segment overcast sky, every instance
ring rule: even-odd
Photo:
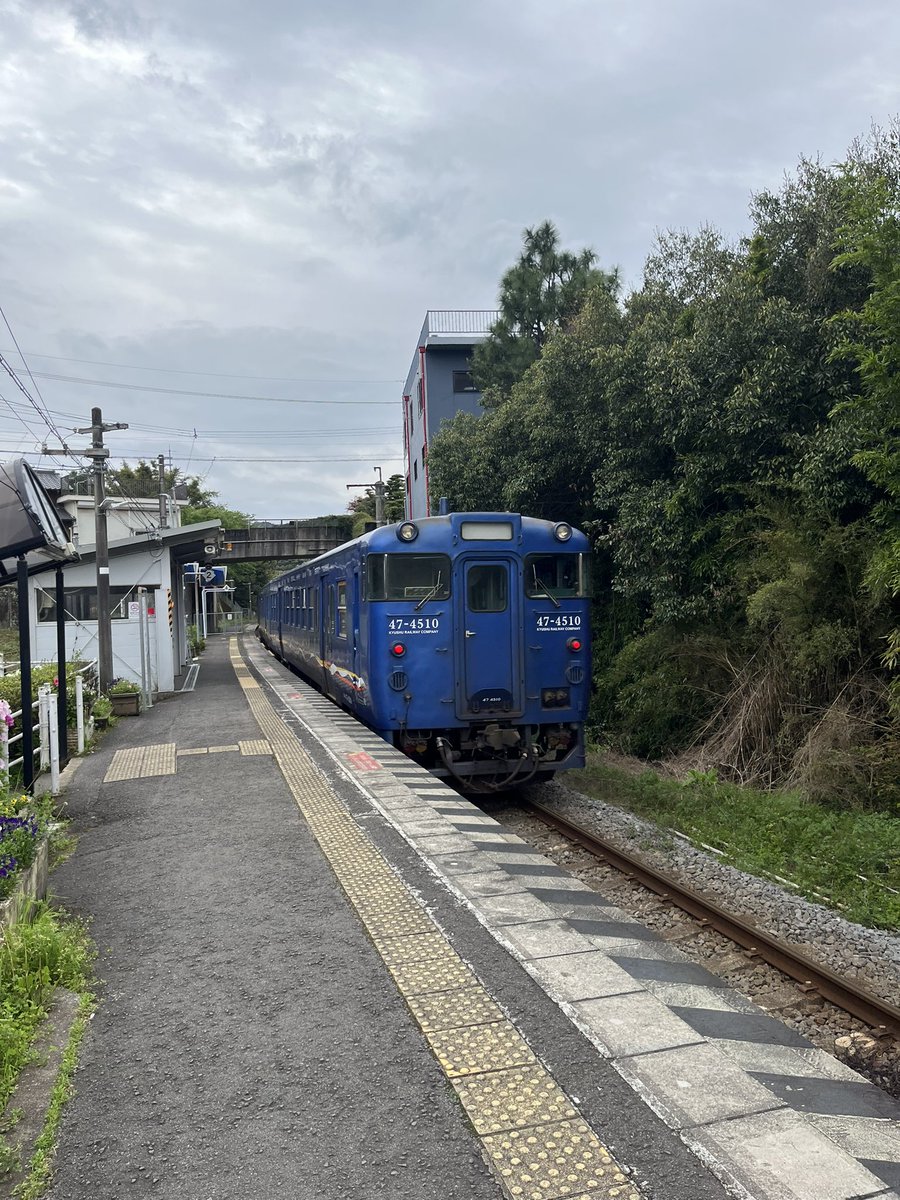
[[[85,423],[92,405],[132,427],[107,439],[129,461],[166,452],[181,469],[204,476],[223,502],[259,517],[306,517],[346,508],[346,485],[402,469],[400,394],[426,308],[493,308],[499,276],[518,254],[522,228],[550,217],[572,249],[586,245],[635,284],[657,229],[712,223],[734,238],[746,231],[749,195],[779,182],[801,154],[839,161],[851,139],[900,111],[900,4],[881,0],[460,0],[455,3],[274,0],[0,0],[0,302],[60,431]],[[33,449],[49,433],[4,375],[0,392],[20,412],[0,414],[1,451]],[[7,328],[0,326],[0,349],[18,364]]]

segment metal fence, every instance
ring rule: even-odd
[[[252,618],[255,623],[255,614],[249,609],[235,609],[229,612],[219,611],[206,613],[206,635],[240,632]]]
[[[427,315],[428,333],[433,334],[487,334],[500,315],[498,310],[428,310]]]

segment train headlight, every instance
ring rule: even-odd
[[[406,652],[406,648],[404,644],[399,642],[391,643],[390,651],[393,656],[397,658],[400,658],[404,656]]]
[[[565,542],[571,539],[573,531],[572,527],[568,523],[560,522],[554,526],[554,535],[556,539]]]
[[[418,528],[414,522],[403,522],[398,526],[397,535],[400,540],[409,543],[415,540],[418,534]]]

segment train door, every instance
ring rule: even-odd
[[[284,653],[282,626],[284,607],[284,587],[278,586],[276,597],[277,629],[279,655],[283,657]]]
[[[335,642],[336,632],[336,588],[333,582],[323,580],[323,612],[324,650],[323,654],[324,674],[324,686],[326,691],[332,698],[336,698],[336,690],[334,686],[334,678],[330,668],[334,662],[336,654]]]
[[[353,572],[350,596],[351,611],[348,615],[352,645],[351,660],[353,673],[358,678],[363,674],[360,668],[361,663],[362,651],[360,644],[360,578],[358,568]]]
[[[454,588],[457,619],[457,661],[460,667],[457,680],[456,711],[460,720],[479,716],[501,718],[520,715],[524,711],[521,657],[521,603],[517,562],[513,559],[499,556],[491,559],[459,559],[457,565],[457,577]]]

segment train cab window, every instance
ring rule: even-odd
[[[589,556],[581,554],[548,554],[527,555],[525,562],[525,593],[530,598],[552,597],[557,598],[576,598],[590,596]]]
[[[450,560],[447,555],[405,554],[369,554],[367,562],[367,587],[366,592],[368,600],[446,600],[450,595]]]
[[[347,582],[342,580],[337,583],[337,603],[336,626],[336,636],[344,638],[347,636]]]
[[[468,590],[467,601],[469,610],[473,612],[503,612],[508,606],[508,570],[504,565],[472,565],[467,572],[467,586]]]

